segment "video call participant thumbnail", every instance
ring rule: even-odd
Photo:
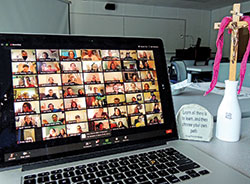
[[[153,51],[151,50],[137,50],[137,52],[139,60],[145,60],[143,61],[148,60],[154,60],[154,58]]]
[[[40,113],[39,102],[40,101],[31,101],[27,102],[16,102],[14,103],[15,115],[28,115]]]
[[[70,98],[64,99],[65,109],[66,110],[79,110],[86,109],[86,104],[85,97],[80,97],[82,98]]]
[[[139,59],[137,57],[137,51],[135,50],[120,50],[120,54],[121,60],[128,61],[135,60]]]
[[[83,86],[79,85],[81,86],[64,86],[63,89],[63,94],[64,98],[80,97],[84,97],[85,96],[84,91],[84,90]]]
[[[63,138],[67,137],[67,133],[66,130],[65,125],[59,125],[55,126],[45,127],[42,128],[42,132],[43,140],[55,139],[59,138]]]
[[[109,121],[107,120],[101,120],[99,121],[95,121],[89,122],[89,130],[92,131],[101,131],[110,129]]]
[[[158,81],[149,81],[145,82],[142,82],[143,90],[145,92],[152,92],[159,91],[158,85]]]
[[[127,82],[136,82],[141,81],[140,77],[139,72],[123,72],[124,80]]]
[[[125,83],[125,92],[128,93],[132,93],[141,92],[142,91],[141,82],[133,82],[129,83]]]
[[[131,105],[132,104],[140,104],[144,103],[143,94],[144,93],[135,93],[131,94],[126,94],[126,98],[127,104]]]
[[[156,69],[155,66],[155,62],[153,61],[142,60],[142,62],[141,60],[139,66],[140,70],[155,70]]]
[[[104,85],[106,86],[105,90],[106,88],[106,93],[107,95],[124,94],[124,84],[122,83],[110,83],[112,84],[108,84]]]
[[[149,114],[151,115],[147,115],[147,123],[148,125],[163,124],[164,122],[162,114]]]
[[[127,129],[128,127],[128,125],[127,118],[118,118],[116,119],[110,119],[110,128],[115,130],[116,129]]]
[[[160,96],[159,92],[147,92],[149,93],[144,93],[144,99],[146,103],[159,102]]]
[[[12,73],[15,74],[28,74],[26,75],[31,74],[35,74],[37,73],[36,68],[36,63],[34,62],[12,62]]]
[[[107,105],[106,95],[104,95],[104,91],[102,95],[102,93],[96,96],[88,97],[86,97],[86,102],[87,108],[91,108],[102,107],[106,107]]]
[[[137,104],[135,105],[131,105],[127,106],[128,110],[128,116],[136,116],[145,114],[145,111],[144,104]]]
[[[64,111],[63,99],[62,101],[62,99],[58,99],[56,100],[42,100],[41,103],[41,112],[43,113],[56,112],[60,112]]]
[[[121,68],[125,71],[137,71],[138,69],[138,64],[136,60],[128,61],[124,60],[123,63],[123,67]]]
[[[37,61],[59,61],[59,51],[56,49],[47,49],[41,50],[43,49],[37,49],[36,51],[36,55]]]
[[[67,130],[67,134],[70,136],[76,136],[86,132],[89,132],[88,122],[83,122],[85,123],[68,124],[66,126]]]
[[[85,85],[86,96],[96,96],[103,93],[101,92],[104,92],[105,94],[104,85],[105,84],[95,84],[93,85]]]
[[[119,61],[114,60],[110,61],[103,61],[103,70],[107,72],[108,71],[121,71],[121,62]]]
[[[156,71],[141,71],[141,80],[144,81],[152,81],[157,80],[157,76]]]
[[[60,86],[61,86],[61,78],[60,74],[40,74],[39,76],[38,74],[39,86],[43,87]]]
[[[42,126],[48,126],[59,125],[63,125],[67,122],[65,122],[65,117],[63,112],[58,112],[54,113],[51,113],[41,114],[42,120]]]
[[[120,106],[116,107],[109,107],[108,109],[109,113],[109,117],[113,119],[115,118],[119,118],[126,117],[127,115],[127,111],[126,106]]]
[[[16,116],[15,118],[16,128],[18,129],[33,128],[37,127],[41,127],[40,116],[41,115],[26,115],[22,116]]]
[[[61,69],[62,73],[77,73],[81,71],[82,69],[81,62],[77,62],[75,61],[73,62],[61,62]]]
[[[41,87],[39,88],[40,98],[42,100],[47,100],[58,99],[62,98],[62,88],[60,87]]]
[[[104,79],[105,83],[114,83],[123,82],[122,72],[105,72],[104,75]]]
[[[19,89],[14,89],[14,101],[18,102],[23,101],[31,101],[40,99],[37,97],[39,97],[38,94],[38,89],[36,88],[21,88]]]
[[[120,60],[119,51],[120,50],[101,50],[101,54],[103,62],[104,61],[111,61]]]
[[[128,118],[130,118],[131,126],[132,127],[142,127],[146,126],[145,117],[144,115],[139,115],[141,116],[133,116]]]
[[[66,86],[71,85],[79,85],[83,84],[83,82],[82,73],[76,73],[74,74],[62,74],[62,81],[63,85],[68,85]]]
[[[78,110],[76,111],[67,111],[65,112],[66,116],[66,123],[78,123],[87,121],[87,114],[86,110]]]
[[[38,68],[38,73],[41,74],[47,74],[60,73],[60,69],[61,70],[58,62],[37,62]]]
[[[11,57],[12,61],[36,61],[35,53],[35,49],[11,49]]]
[[[16,88],[27,88],[25,87],[29,88],[36,87],[38,86],[37,81],[37,77],[34,75],[13,75],[13,87]]]
[[[71,49],[73,50],[59,50],[60,57],[60,61],[80,61],[81,59],[81,51],[79,50],[75,50]]]
[[[29,129],[21,129],[17,130],[16,135],[17,140],[17,144],[25,143],[29,143],[36,142],[36,140],[35,129],[33,128]]]
[[[84,72],[100,72],[104,71],[102,69],[102,62],[100,61],[82,61],[83,71]]]
[[[82,61],[101,61],[100,50],[87,49],[83,49],[82,51],[81,49],[82,55]]]
[[[146,113],[147,114],[151,114],[158,113],[162,112],[161,107],[161,103],[147,103],[146,105],[145,103]]]
[[[84,73],[84,83],[87,84],[98,84],[103,83],[103,74],[101,73]]]
[[[88,120],[99,120],[108,119],[109,117],[107,112],[107,108],[101,108],[103,107],[96,109],[87,109],[88,116]]]
[[[126,104],[125,97],[124,95],[108,95],[107,98],[107,102],[109,107],[124,105]]]

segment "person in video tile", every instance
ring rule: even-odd
[[[82,75],[78,73],[79,74],[63,74],[62,76],[62,80],[64,85],[76,85],[81,84],[83,83],[82,79]]]
[[[26,61],[28,57],[28,55],[26,51],[24,50],[22,50],[21,53],[23,60]]]
[[[105,113],[103,108],[99,108],[97,112],[94,114],[93,118],[103,118],[107,119],[108,118],[108,114],[106,112]]]
[[[144,90],[147,91],[151,88],[150,87],[148,83],[145,83],[144,86]]]
[[[124,94],[124,88],[123,83],[118,83],[114,84],[107,84],[106,87],[106,93],[109,94]]]
[[[114,114],[112,116],[116,117],[117,116],[121,116],[122,114],[120,109],[118,108],[114,108]]]
[[[38,68],[39,66],[38,71],[40,73],[58,73],[60,72],[60,68],[58,63],[56,62],[38,62]]]
[[[57,49],[37,49],[36,51],[36,55],[37,61],[59,61],[59,53]]]
[[[131,118],[132,124],[132,126],[136,127],[140,127],[145,126],[145,120],[143,115],[139,116],[132,117],[134,118],[132,120]]]
[[[35,84],[35,81],[31,81],[30,77],[28,76],[27,76],[23,79],[25,79],[26,87],[35,87],[34,82]],[[21,78],[20,77],[20,79],[21,79]]]
[[[91,66],[90,71],[93,72],[98,72],[100,70],[101,72],[101,69],[98,69],[101,67],[97,67],[99,66],[95,63],[92,63]]]
[[[102,73],[84,73],[85,84],[94,84],[103,83],[103,77]]]
[[[79,125],[75,128],[77,129],[77,133],[83,133],[83,131],[80,125]]]
[[[19,63],[15,62],[12,62],[12,67],[14,75],[15,74],[36,74],[36,63],[34,62],[20,62],[22,63],[18,62]]]
[[[53,89],[49,89],[48,93],[45,97],[49,99],[58,99],[57,95],[55,95],[57,94],[53,92]]]
[[[26,115],[23,120],[25,121],[22,121],[21,126],[36,126],[36,124],[35,119],[28,115]]]
[[[49,123],[52,123],[57,124],[55,123],[64,124],[62,122],[58,120],[58,118],[57,114],[53,114],[52,117],[52,122]]]
[[[114,98],[114,104],[118,104],[116,105],[120,104],[120,99],[118,98]]]
[[[76,95],[71,87],[67,87],[67,88],[64,94],[64,97],[71,97]]]
[[[61,129],[59,135],[56,137],[60,138],[64,138],[68,136],[67,135],[65,129]]]
[[[157,99],[155,94],[152,94],[151,97],[150,102],[158,102],[158,99]]]
[[[118,123],[118,128],[128,128],[122,123],[124,122],[120,121]]]
[[[57,133],[55,129],[54,128],[50,129],[49,133],[50,132],[48,136],[48,138],[55,137],[57,137]]]
[[[82,54],[83,53],[87,55],[82,56],[82,60],[87,61],[98,61],[101,59],[96,56],[98,55],[99,56],[98,50],[82,50]]]
[[[155,103],[153,110],[153,113],[159,113],[160,111],[159,103]]]
[[[23,113],[30,112],[35,112],[32,110],[32,106],[31,103],[27,102],[25,102],[24,104],[23,102],[22,111]]]
[[[50,112],[61,112],[63,110],[59,108],[60,109],[55,109],[53,104],[51,103],[49,103],[48,106],[48,110],[50,110]]]
[[[127,83],[125,84],[125,88],[126,92],[136,92],[141,91],[141,83],[139,82],[133,82],[131,83]]]
[[[119,60],[119,54],[118,50],[108,50],[107,52],[104,50],[102,50],[102,55],[103,57],[104,55],[103,60]]]
[[[83,89],[79,89],[78,91],[78,95],[76,96],[80,97],[84,97],[85,95],[83,91]]]

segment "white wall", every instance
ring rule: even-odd
[[[23,33],[68,33],[68,21],[67,8],[67,4],[61,1],[57,0],[1,0],[0,11],[0,32]]]
[[[222,19],[226,16],[231,16],[230,12],[232,9],[233,5],[214,10],[211,13],[211,26],[210,47],[211,47],[213,52],[216,52],[216,42],[218,30],[214,30],[214,23],[217,22],[221,22]],[[224,33],[224,44],[223,53],[223,57],[229,57],[230,55],[230,36],[226,30]],[[241,3],[241,13],[250,12],[250,1],[248,2]]]
[[[166,24],[159,29],[158,27],[153,27],[152,32],[155,37],[162,37],[164,30],[168,31],[167,38],[177,38],[169,43],[177,44],[176,49],[182,49],[184,46],[184,40],[181,40],[178,34],[182,33],[194,36],[194,45],[198,37],[202,38],[201,46],[209,46],[210,42],[210,11],[176,8],[153,6],[126,4],[116,4],[116,11],[108,11],[104,9],[105,3],[103,2],[98,2],[78,0],[73,0],[71,7],[71,17],[72,33],[75,34],[98,35],[127,36],[127,35],[132,36],[127,32],[132,29],[137,32],[137,36],[141,33],[140,27],[130,28],[126,27],[128,19],[146,18],[150,21],[155,20],[164,22],[165,21],[176,21],[175,23],[171,23],[172,32],[169,32],[170,24]],[[191,43],[191,39],[187,37],[185,47],[189,47]],[[174,49],[170,49],[171,51],[167,50],[168,58],[173,54]]]

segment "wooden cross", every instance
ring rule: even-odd
[[[240,18],[243,14],[240,13],[240,4],[235,4],[233,5],[233,9],[230,13],[232,14],[232,20],[227,27],[227,29],[231,29],[232,31],[231,35],[231,39],[230,58],[230,63],[229,76],[229,80],[231,81],[235,81],[236,79],[237,58],[238,54],[239,33],[239,29],[243,28],[248,26],[248,23],[245,21],[240,21]],[[214,25],[214,29],[219,29],[220,27],[220,23],[215,23]]]

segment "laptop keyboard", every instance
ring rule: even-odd
[[[42,183],[49,184],[68,184],[72,183],[83,184],[98,184],[102,183],[121,184],[133,184],[137,183],[148,184],[160,183],[169,184],[187,180],[209,174],[209,171],[185,156],[171,147],[164,149],[123,157],[82,165],[54,170],[46,172],[29,175],[23,177],[23,184],[38,184]]]

